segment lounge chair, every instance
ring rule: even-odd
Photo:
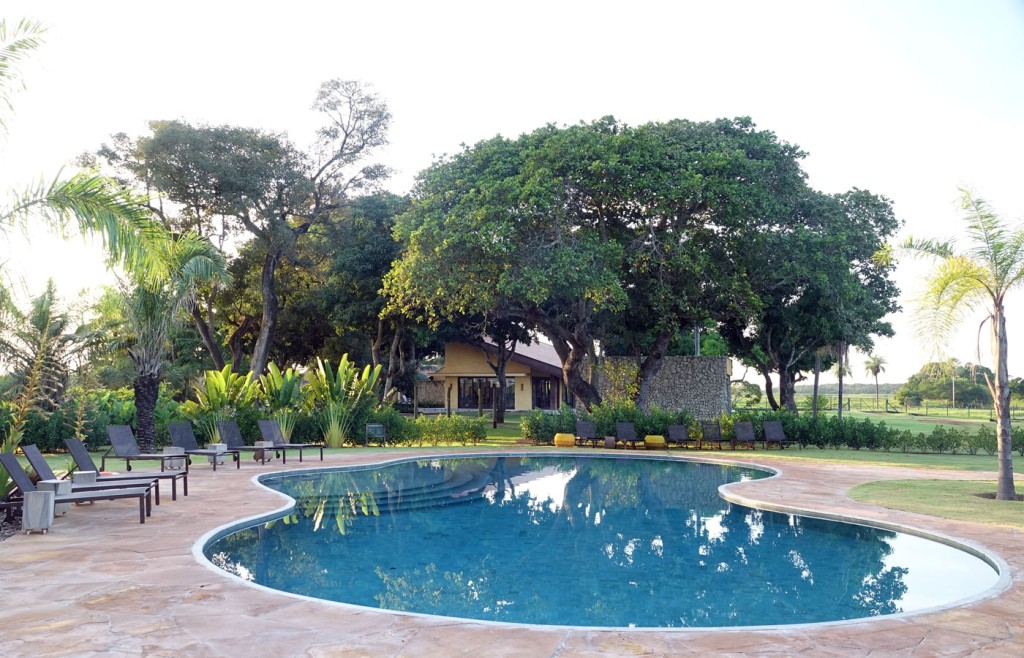
[[[68,503],[80,503],[110,500],[137,498],[139,502],[139,517],[140,523],[145,523],[145,518],[151,514],[151,499],[150,488],[141,488],[114,489],[66,494],[55,494],[55,504]],[[37,490],[35,486],[13,453],[0,453],[0,462],[23,495]]]
[[[240,469],[240,454],[238,450],[228,449],[224,451],[219,451],[211,449],[199,449],[191,424],[187,422],[168,423],[168,429],[171,439],[172,445],[184,450],[186,465],[191,464],[191,456],[205,456],[209,457],[215,472],[219,461],[218,457],[230,454],[236,464],[236,469]]]
[[[181,479],[184,497],[188,495],[188,471],[181,471],[161,472],[151,471],[135,474],[116,474],[102,475],[100,469],[95,464],[84,443],[80,439],[69,438],[64,441],[79,470],[84,471],[95,471],[97,475],[97,482],[108,482],[129,480],[135,478],[141,478],[163,480],[169,480],[172,487],[172,500],[176,500],[177,481]]]
[[[754,450],[756,439],[757,441],[752,422],[746,421],[738,421],[734,423],[734,430],[735,436],[734,443],[734,447],[738,445],[749,445],[750,449]]]
[[[140,450],[130,426],[126,425],[107,425],[107,432],[112,446],[101,458],[101,470],[106,470],[105,462],[108,457],[126,460],[126,471],[132,471],[131,460],[160,460],[161,471],[165,471],[168,459],[180,459],[180,455],[171,455],[156,453],[143,454]],[[113,451],[113,456],[109,453]]]
[[[635,424],[631,422],[619,422],[615,424],[616,430],[616,441],[625,444],[630,444],[632,448],[636,448],[636,444],[644,441],[638,438],[636,434]]]
[[[764,433],[764,446],[767,450],[769,444],[777,444],[781,450],[788,444],[798,444],[802,447],[798,440],[787,438],[780,421],[764,421],[762,426]]]
[[[226,420],[222,421],[216,421],[216,425],[218,433],[222,442],[227,446],[228,450],[242,452],[249,452],[253,453],[253,459],[258,460],[263,464],[272,459],[274,450],[269,447],[263,447],[247,446],[241,434],[240,429],[236,421],[232,420]]]
[[[668,425],[666,432],[666,444],[670,446],[673,445],[678,445],[684,448],[700,448],[700,443],[699,439],[690,438],[688,426],[679,424]]]
[[[160,505],[159,479],[142,475],[134,475],[124,479],[102,481],[98,479],[91,483],[79,483],[71,482],[71,492],[73,493],[123,488],[150,487],[154,489],[154,501],[155,505]],[[58,480],[58,478],[36,445],[32,444],[25,444],[20,447],[30,465],[39,477],[40,480]]]
[[[367,423],[365,427],[364,441],[366,446],[368,446],[371,438],[375,439],[381,447],[386,446],[386,426],[382,423]],[[322,458],[322,448],[321,450],[321,460]]]
[[[599,442],[604,439],[597,434],[596,428],[594,423],[589,421],[576,421],[575,426],[575,441],[577,445],[582,446],[589,442],[596,448]]]
[[[702,432],[702,436],[700,444],[701,448],[706,443],[713,445],[717,444],[718,448],[722,450],[722,439],[720,422],[716,420],[701,422]]]
[[[324,446],[321,444],[294,444],[285,439],[279,423],[275,420],[259,420],[258,423],[260,431],[264,441],[273,442],[275,450],[279,450],[282,454],[282,463],[286,463],[286,458],[287,450],[297,450],[299,454],[299,461],[303,462],[303,450],[308,449],[319,450],[321,462],[323,459],[323,450]]]

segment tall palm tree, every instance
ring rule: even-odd
[[[887,362],[884,357],[869,353],[864,363],[865,373],[874,377],[876,388],[876,410],[878,406],[879,396],[879,390],[878,377],[880,373],[885,372],[884,366]]]
[[[172,328],[185,319],[184,312],[194,302],[197,286],[205,282],[227,283],[230,279],[223,256],[209,241],[194,233],[176,235],[166,232],[161,239],[152,234],[148,241],[150,258],[147,267],[136,272],[132,284],[124,286],[125,322],[131,333],[128,352],[137,374],[133,383],[136,406],[138,437],[142,451],[155,450],[156,437],[154,413],[158,399],[162,367],[169,353]]]
[[[1006,295],[1024,279],[1024,229],[1010,230],[984,200],[975,196],[970,189],[961,188],[960,205],[969,242],[962,251],[957,251],[955,242],[908,238],[901,247],[909,253],[933,258],[938,261],[936,268],[927,278],[924,292],[920,300],[917,316],[923,334],[945,343],[970,311],[983,309],[986,317],[979,327],[979,355],[981,330],[987,321],[990,329],[994,374],[985,378],[994,401],[998,446],[998,477],[996,498],[1000,500],[1016,500],[1012,466],[1011,424],[1009,404],[1010,390],[1007,368],[1008,340],[1004,305]]]

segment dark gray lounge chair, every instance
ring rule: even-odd
[[[258,423],[263,440],[272,442],[276,451],[280,451],[282,456],[282,463],[286,463],[287,450],[298,450],[300,463],[303,461],[303,450],[308,449],[315,450],[319,449],[321,462],[323,459],[323,450],[324,446],[321,444],[293,444],[286,440],[284,436],[279,423],[275,420],[259,420]]]
[[[216,457],[230,454],[236,464],[236,469],[240,469],[240,454],[238,450],[229,449],[222,451],[199,448],[191,424],[187,422],[168,423],[168,429],[171,439],[172,445],[184,450],[186,463],[191,464],[191,456],[205,456],[210,457],[214,472],[216,470],[219,459]]]
[[[216,426],[221,441],[227,446],[228,450],[243,452],[252,452],[254,460],[258,460],[264,464],[273,458],[273,448],[265,448],[246,445],[242,436],[237,422],[233,420],[216,421]]]
[[[706,443],[713,445],[717,444],[718,449],[722,449],[722,440],[720,423],[716,420],[710,421],[701,421],[702,430],[701,447]]]
[[[764,421],[762,426],[764,433],[764,446],[767,450],[769,444],[777,444],[781,450],[788,444],[798,444],[802,449],[802,444],[797,440],[787,438],[782,425],[780,421]]]
[[[140,523],[145,523],[145,518],[151,514],[151,497],[149,488],[130,488],[126,489],[111,489],[102,491],[82,492],[55,495],[55,504],[66,503],[79,503],[122,499],[137,498],[139,502],[139,517]],[[28,476],[13,453],[0,453],[0,463],[8,473],[22,494],[37,491],[36,487]]]
[[[140,475],[133,475],[125,479],[106,481],[102,481],[97,478],[96,482],[90,483],[71,483],[71,489],[73,493],[123,488],[149,487],[154,489],[154,503],[159,506],[160,502],[159,482],[156,478]],[[31,466],[41,480],[57,480],[58,478],[36,445],[32,444],[26,444],[21,446],[22,451]]]
[[[629,444],[635,449],[638,442],[643,442],[643,440],[638,438],[636,434],[635,424],[631,422],[617,422],[615,426],[616,428],[616,441],[625,444]]]
[[[689,430],[687,426],[680,424],[668,425],[666,432],[666,444],[670,446],[673,445],[678,445],[684,448],[699,448],[699,439],[692,438],[689,434]]]
[[[80,439],[69,438],[64,441],[79,470],[84,471],[95,471],[97,475],[97,482],[109,482],[129,480],[135,478],[150,478],[160,480],[169,480],[172,487],[172,500],[176,500],[177,481],[181,479],[184,497],[188,495],[188,471],[172,471],[164,472],[150,471],[134,474],[118,474],[102,475],[100,469],[95,464],[84,443]]]
[[[382,447],[386,445],[386,426],[382,423],[367,423],[365,427],[365,445],[368,446],[371,438],[377,441],[378,445]],[[321,460],[322,458],[322,450],[321,452]]]
[[[734,447],[740,445],[748,445],[752,450],[755,448],[756,436],[752,423],[748,421],[738,421],[734,423],[734,430],[735,436],[734,443]]]
[[[161,471],[165,471],[167,461],[171,459],[180,459],[180,455],[171,455],[156,453],[142,453],[140,450],[130,426],[126,425],[107,425],[107,432],[112,446],[101,458],[101,470],[106,470],[105,465],[107,457],[126,460],[126,470],[132,471],[131,460],[155,460],[160,461]]]
[[[589,442],[596,448],[599,442],[603,441],[603,437],[598,436],[594,422],[588,421],[576,421],[575,426],[575,440],[576,444],[582,446]]]

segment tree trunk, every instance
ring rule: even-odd
[[[794,389],[795,383],[794,377],[788,368],[780,367],[779,374],[780,403],[785,410],[794,413],[799,413],[796,405]]]
[[[839,420],[842,420],[843,408],[843,386],[844,364],[845,343],[840,342],[839,346],[838,355],[838,408],[837,415]]]
[[[390,391],[394,386],[395,380],[404,373],[404,355],[401,349],[401,343],[404,337],[404,330],[403,321],[399,320],[394,327],[394,334],[389,351],[386,378],[382,396],[382,400],[386,400]]]
[[[637,407],[643,410],[648,410],[650,406],[650,400],[652,393],[652,386],[655,378],[664,364],[664,354],[670,343],[674,332],[663,331],[658,337],[641,364],[639,375],[639,383],[637,401]]]
[[[372,365],[375,366],[382,364],[382,349],[385,333],[386,324],[384,318],[379,318],[377,331],[371,343],[371,351]]]
[[[137,420],[137,436],[140,450],[144,453],[151,453],[156,451],[156,432],[154,414],[158,399],[159,391],[160,375],[138,375],[133,383]]]
[[[216,340],[212,326],[206,320],[203,316],[198,302],[191,307],[191,315],[193,323],[199,333],[203,343],[209,354],[214,367],[218,371],[223,369],[225,365],[224,357],[219,342]]]
[[[255,325],[255,319],[251,316],[245,314],[241,323],[237,329],[233,331],[228,340],[228,344],[232,357],[232,372],[239,374],[241,371],[241,365],[244,359],[242,341],[245,335],[249,333]]]
[[[996,307],[992,319],[992,339],[995,368],[995,382],[989,381],[995,409],[996,421],[998,463],[996,500],[1016,500],[1016,495],[1012,465],[1012,443],[1010,409],[1009,405],[1010,391],[1007,368],[1008,352],[1008,344],[1004,311],[1001,302]]]
[[[812,405],[812,417],[817,419],[818,411],[818,403],[819,381],[821,361],[821,356],[819,353],[815,353],[814,380],[813,384]]]
[[[776,399],[774,394],[773,385],[771,379],[769,370],[762,370],[761,372],[765,381],[765,387],[766,397],[772,410],[779,410],[779,404]]]
[[[263,375],[269,360],[269,355],[277,323],[279,304],[275,284],[275,272],[281,253],[280,249],[269,247],[263,266],[261,279],[262,309],[263,313],[259,335],[254,350],[250,365],[250,369],[254,376]]]

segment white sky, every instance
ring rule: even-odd
[[[414,175],[440,154],[497,134],[513,137],[548,123],[565,124],[612,115],[631,124],[678,118],[701,120],[744,115],[809,153],[804,165],[813,187],[829,193],[860,187],[889,197],[906,227],[901,235],[952,237],[961,232],[954,202],[959,184],[969,184],[1007,218],[1018,222],[1024,214],[1024,3],[1020,0],[922,1],[696,2],[533,2],[242,2],[182,0],[174,3],[126,1],[2,0],[0,14],[10,22],[26,16],[47,24],[46,43],[24,68],[27,89],[17,95],[6,141],[0,141],[0,194],[54,175],[65,162],[85,151],[94,151],[114,133],[144,134],[148,120],[180,118],[195,123],[233,124],[283,132],[305,147],[319,120],[309,109],[320,82],[334,77],[370,81],[394,114],[390,146],[380,159],[399,171],[388,187],[398,193],[408,192]],[[17,236],[4,237],[0,257],[36,293],[51,275],[68,299],[83,287],[109,280],[97,251],[77,239],[60,244],[33,233],[29,245]],[[875,351],[889,361],[881,381],[901,382],[934,355],[928,341],[914,335],[907,311],[926,266],[912,261],[900,265],[896,278],[903,292],[904,312],[893,318],[896,338],[879,340]],[[1010,307],[1010,376],[1024,376],[1024,317],[1021,294]],[[948,353],[964,361],[977,362],[974,321]],[[854,381],[866,381],[862,355],[853,355]],[[985,341],[982,362],[991,365]]]

